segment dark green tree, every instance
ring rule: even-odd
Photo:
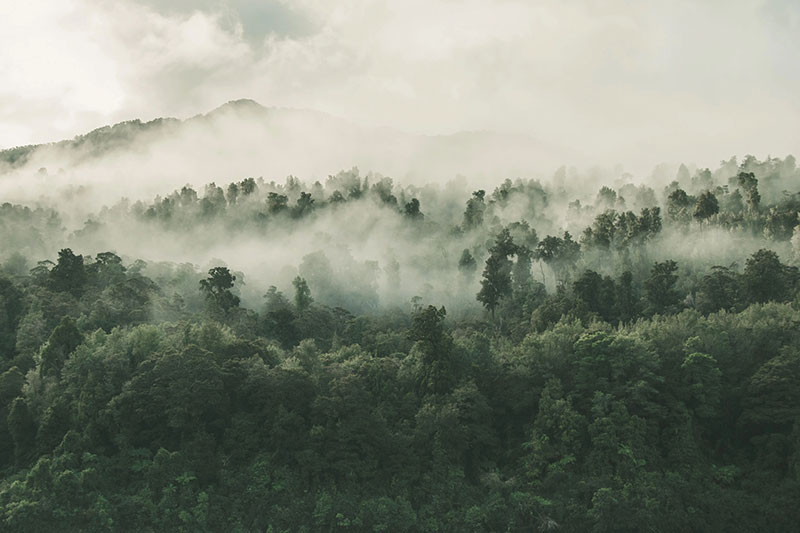
[[[234,286],[236,276],[232,275],[228,268],[224,267],[215,267],[209,270],[209,277],[200,281],[200,290],[205,293],[206,299],[215,312],[229,313],[231,309],[238,308],[240,301],[239,297],[233,294],[231,290]]]
[[[70,248],[60,249],[58,261],[49,274],[51,286],[55,291],[62,292],[68,292],[78,297],[83,292],[87,279],[82,255],[75,255]]]
[[[22,398],[18,396],[11,404],[7,419],[8,431],[13,441],[14,449],[14,456],[15,464],[19,467],[31,460],[35,449],[35,441],[37,430],[36,424],[31,414],[26,401]]]
[[[761,197],[758,188],[758,180],[752,172],[741,172],[737,177],[737,184],[744,192],[745,199],[748,209],[752,212],[756,212],[759,208]]]
[[[693,215],[696,220],[705,220],[718,213],[719,211],[719,204],[717,198],[712,192],[707,190],[701,194],[696,203]]]
[[[293,281],[293,285],[295,289],[295,306],[299,312],[305,311],[313,303],[313,299],[311,295],[311,292],[305,279],[297,275]]]
[[[573,289],[575,296],[585,304],[589,311],[596,313],[604,320],[608,322],[614,322],[616,318],[616,308],[615,304],[616,288],[613,279],[607,276],[602,278],[597,272],[590,270],[586,270],[573,284]]]
[[[501,299],[512,294],[512,281],[511,276],[513,264],[509,257],[516,253],[516,248],[510,235],[509,230],[504,228],[497,236],[494,244],[489,250],[490,255],[486,262],[481,283],[481,288],[477,295],[477,299],[489,310],[493,317],[496,308]]]
[[[791,298],[791,293],[796,277],[796,269],[788,268],[782,264],[777,254],[773,250],[761,249],[747,259],[742,278],[746,295],[750,302],[785,301]]]
[[[16,351],[16,332],[25,310],[25,305],[24,296],[21,290],[14,285],[10,280],[0,277],[0,359],[3,357],[11,359]]]
[[[634,290],[633,283],[633,274],[629,271],[624,271],[619,277],[616,286],[615,302],[616,306],[616,313],[620,322],[627,323],[639,315],[639,299]]]
[[[41,351],[41,363],[39,371],[41,376],[53,376],[60,377],[62,369],[67,359],[72,353],[83,341],[83,336],[77,327],[74,320],[69,317],[64,317],[53,331]]]
[[[406,216],[412,219],[421,219],[425,217],[420,210],[420,201],[416,198],[412,198],[409,202],[405,204],[403,211]]]
[[[699,311],[705,314],[715,312],[721,309],[731,310],[739,301],[739,281],[736,273],[726,267],[718,266],[714,266],[709,273],[700,282],[696,300],[696,305]]]
[[[667,201],[667,211],[670,218],[674,221],[687,221],[691,215],[691,209],[695,202],[693,198],[688,195],[683,189],[677,188],[669,194]]]
[[[422,390],[432,393],[442,393],[451,389],[458,379],[453,353],[452,338],[445,332],[443,322],[446,316],[446,311],[443,306],[439,308],[430,305],[414,313],[412,327],[410,333],[411,339],[418,343],[420,349],[422,362],[422,374],[417,377]]]
[[[678,267],[676,261],[669,260],[662,262],[656,262],[652,268],[650,277],[644,283],[645,294],[648,304],[650,313],[667,314],[676,312],[680,303],[680,296],[676,288],[676,284],[678,277],[675,273]]]

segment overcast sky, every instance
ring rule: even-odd
[[[264,0],[110,0],[0,0],[0,147],[68,138],[102,125],[132,118],[185,117],[210,110],[231,99],[252,98],[267,106],[314,108],[367,125],[387,126],[411,132],[438,133],[480,129],[527,133],[552,144],[576,147],[599,163],[681,161],[712,165],[729,155],[800,155],[800,2],[789,0],[684,1],[564,0]]]

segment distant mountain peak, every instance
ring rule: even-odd
[[[222,111],[229,110],[252,112],[253,111],[265,111],[267,108],[254,100],[253,99],[242,99],[232,100],[214,109],[207,114],[211,115]]]

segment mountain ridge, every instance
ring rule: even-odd
[[[42,151],[53,150],[79,153],[76,159],[80,162],[131,145],[143,136],[154,134],[174,133],[182,127],[205,122],[212,122],[227,114],[233,114],[241,118],[254,119],[267,119],[273,116],[284,116],[305,117],[356,130],[373,132],[378,135],[384,135],[433,140],[466,140],[472,142],[484,138],[528,140],[538,142],[529,135],[497,132],[490,130],[459,130],[451,133],[437,134],[412,133],[388,127],[367,127],[337,116],[313,109],[285,107],[266,106],[252,99],[243,98],[229,101],[207,112],[194,115],[184,119],[172,117],[160,117],[149,120],[136,118],[98,127],[72,138],[10,147],[0,150],[0,173],[19,168],[32,160],[34,155]]]

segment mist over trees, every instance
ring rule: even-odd
[[[562,167],[550,180],[510,179],[476,190],[458,179],[442,187],[401,185],[388,176],[351,169],[309,184],[292,175],[280,182],[249,176],[168,191],[148,200],[119,200],[78,210],[67,201],[0,204],[0,530],[313,531],[487,531],[792,530],[800,520],[800,204],[800,173],[793,157],[724,160],[718,169],[679,167],[673,175],[635,181],[631,175],[591,175]],[[112,141],[161,124],[137,124],[91,135]],[[7,166],[22,165],[32,150],[2,151]]]

